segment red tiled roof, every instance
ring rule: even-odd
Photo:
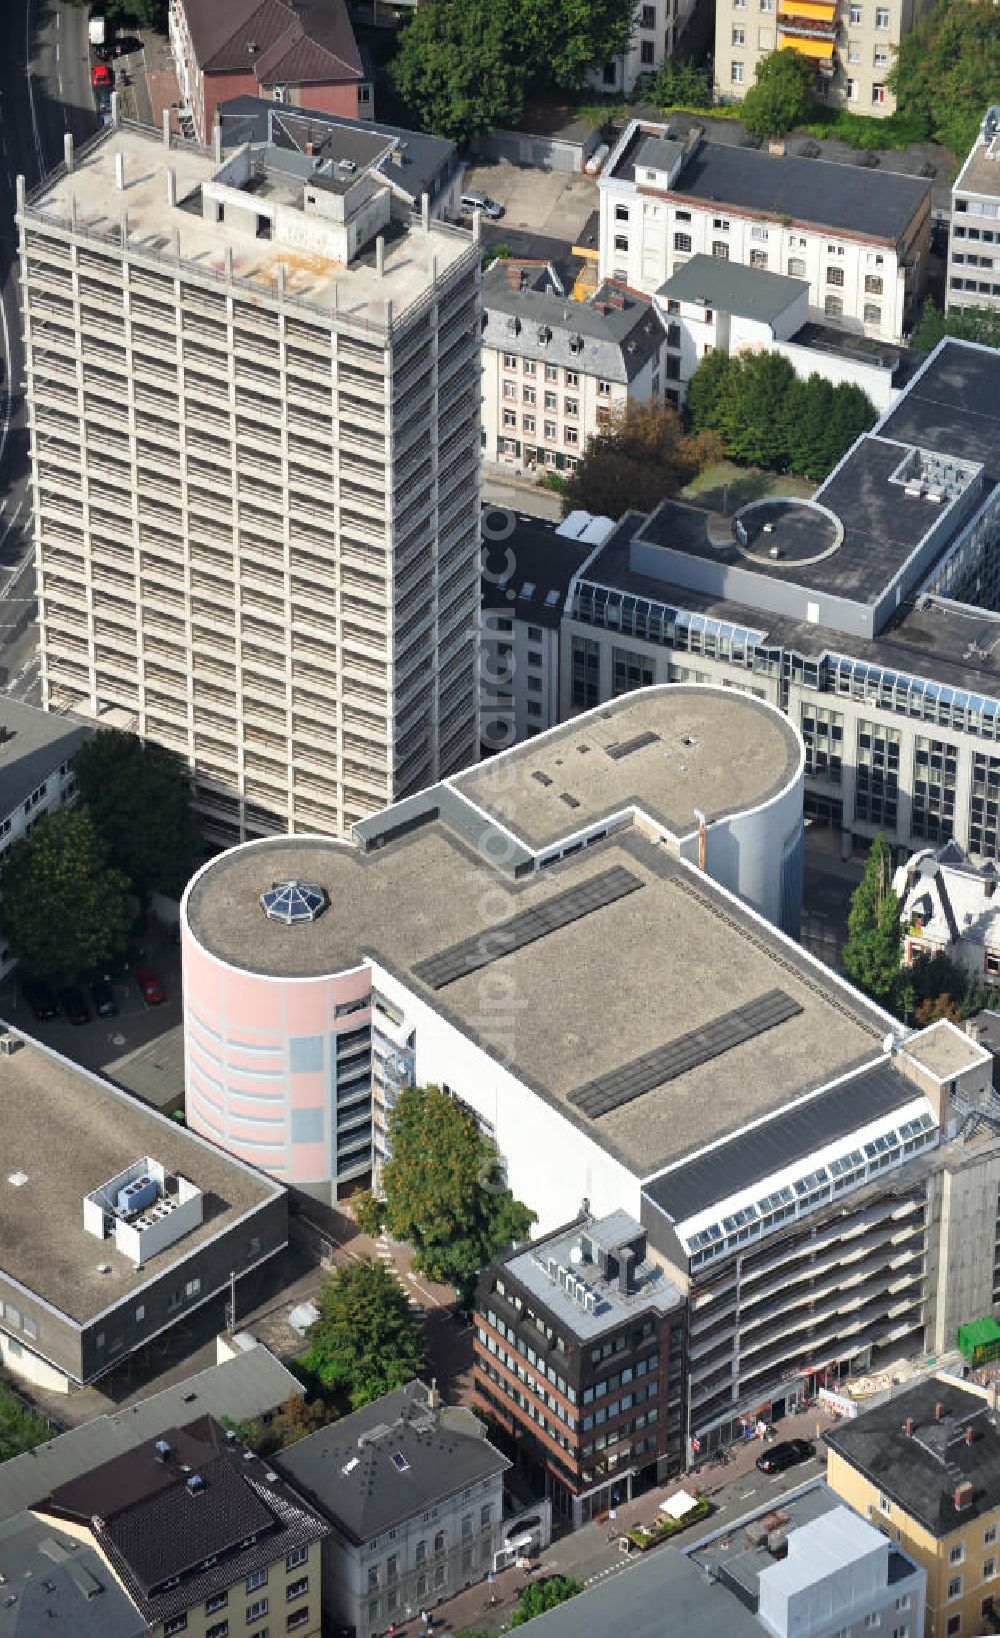
[[[198,63],[205,73],[251,69],[259,83],[301,83],[363,78],[361,58],[343,0],[182,0]]]

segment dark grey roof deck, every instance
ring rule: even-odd
[[[0,1525],[0,1638],[35,1638],[48,1632],[59,1638],[146,1638],[147,1622],[116,1581],[96,1549],[23,1511]]]
[[[532,287],[516,289],[510,284],[509,271],[516,263],[496,261],[483,277],[484,344],[544,363],[551,363],[620,383],[632,381],[664,343],[664,328],[650,299],[616,286],[622,306],[612,306],[607,300],[609,285],[602,285],[592,301],[582,302]],[[516,333],[507,328],[512,321],[520,326]],[[540,340],[540,332],[547,332],[547,339]]]
[[[797,155],[772,155],[768,152],[704,142],[687,161],[671,194],[778,218],[786,215],[794,221],[893,245],[905,235],[913,219],[929,200],[930,182],[884,169],[874,170],[820,159],[810,160]]]
[[[741,1132],[739,1136],[645,1183],[644,1194],[675,1223],[748,1186],[883,1116],[918,1099],[919,1089],[888,1064],[877,1063],[866,1068],[852,1078],[781,1113],[776,1113],[765,1125]]]
[[[809,282],[700,253],[689,258],[657,291],[657,297],[689,303],[703,300],[709,308],[763,322],[771,322],[809,290]]]
[[[932,357],[888,415],[881,429],[883,436],[982,463],[992,482],[1000,481],[1000,351],[970,343],[951,339]]]
[[[1000,1505],[1000,1432],[984,1398],[934,1377],[893,1396],[890,1400],[826,1431],[825,1442],[936,1538],[967,1529],[971,1520],[994,1512]],[[971,1501],[959,1511],[954,1504],[954,1489],[965,1480],[972,1484]],[[907,1435],[903,1423],[912,1417],[915,1431]],[[965,1429],[972,1426],[972,1443],[965,1443]],[[935,1417],[935,1405],[943,1407],[940,1419]]]
[[[0,744],[0,820],[16,810],[32,792],[65,761],[70,760],[93,731],[92,727],[72,718],[41,710],[5,695],[0,706],[0,728],[7,735]]]
[[[594,548],[592,543],[559,534],[555,523],[511,511],[506,507],[484,503],[482,513],[484,528],[483,550],[482,607],[501,615],[558,630],[570,581]],[[509,575],[501,586],[500,575],[509,568]]]

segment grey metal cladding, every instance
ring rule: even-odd
[[[803,1011],[802,1005],[780,989],[772,989],[749,1003],[719,1016],[700,1029],[688,1033],[610,1073],[584,1084],[570,1094],[570,1101],[590,1118],[595,1119],[786,1021]]]
[[[415,964],[412,971],[419,980],[434,990],[440,989],[587,915],[620,899],[645,885],[641,879],[623,866],[615,866],[562,893]]]

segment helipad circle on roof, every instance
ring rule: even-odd
[[[837,551],[845,538],[842,521],[831,509],[812,499],[791,497],[774,497],[746,504],[732,518],[733,541],[744,557],[760,567],[813,564]]]
[[[313,922],[328,905],[327,893],[318,885],[297,879],[273,882],[271,888],[260,894],[260,904],[267,918],[290,926]]]

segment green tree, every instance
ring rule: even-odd
[[[626,50],[633,32],[639,0],[564,0],[508,0],[514,31],[521,44],[525,68],[534,85],[551,85],[570,90],[582,85],[587,71]]]
[[[663,109],[674,108],[710,109],[713,105],[713,94],[710,76],[703,70],[691,64],[672,57],[667,58],[648,86],[644,99]]]
[[[927,133],[962,159],[975,142],[985,109],[996,100],[1000,77],[1000,29],[993,0],[939,0],[917,24],[903,36],[887,81],[901,112],[924,119]]]
[[[843,382],[834,387],[825,443],[823,470],[810,475],[821,479],[829,473],[859,436],[871,428],[877,418],[873,404],[861,388],[851,382]]]
[[[903,930],[900,919],[900,902],[892,887],[891,853],[884,833],[879,832],[871,845],[862,880],[853,893],[848,920],[848,935],[842,954],[844,971],[851,980],[880,1003],[890,1003],[898,984],[903,941]]]
[[[774,50],[760,60],[756,69],[755,81],[744,97],[740,117],[747,130],[756,135],[774,139],[803,124],[815,115],[817,104],[814,82],[814,69],[810,60],[795,50]]]
[[[686,425],[694,432],[712,431],[721,432],[724,406],[732,395],[731,381],[739,370],[739,360],[718,347],[704,356],[697,365],[688,384],[684,405]]]
[[[397,53],[389,69],[395,88],[423,129],[463,144],[492,126],[515,124],[523,109],[526,74],[514,28],[514,14],[510,3],[493,4],[490,0],[424,0],[401,31]]]
[[[814,373],[807,379],[796,379],[790,386],[783,406],[784,438],[790,471],[818,482],[828,471],[828,430],[833,408],[834,389],[831,383]]]
[[[205,855],[205,844],[191,805],[189,776],[181,760],[169,749],[120,730],[107,729],[99,731],[82,745],[73,762],[80,795],[109,854],[125,872],[143,904],[155,890],[177,898]]]
[[[930,352],[945,335],[1000,349],[1000,312],[993,309],[970,307],[951,311],[946,315],[936,308],[932,300],[927,297],[920,318],[910,338],[910,345],[913,351],[923,354]]]
[[[222,1418],[223,1425],[233,1431],[242,1442],[262,1457],[268,1457],[327,1425],[336,1418],[336,1411],[321,1398],[308,1399],[301,1395],[292,1395],[274,1415],[243,1422],[235,1422],[226,1417]]]
[[[589,442],[573,473],[568,477],[563,499],[564,515],[578,508],[618,518],[630,507],[649,512],[665,497],[676,494],[692,477],[721,456],[721,444],[712,432],[685,434],[677,413],[667,406],[649,404],[631,407],[613,417]]]
[[[738,462],[778,471],[785,469],[788,463],[787,438],[788,428],[784,412],[785,402],[795,381],[794,369],[787,359],[775,352],[746,353],[740,356],[738,370],[731,373],[728,406],[723,432],[727,453]]]
[[[382,1184],[385,1197],[385,1222],[391,1234],[412,1244],[416,1265],[432,1278],[454,1283],[464,1295],[478,1269],[512,1244],[526,1239],[536,1215],[514,1197],[504,1182],[495,1148],[480,1132],[470,1111],[435,1086],[405,1088],[389,1118],[391,1157],[383,1169]]]
[[[964,1020],[996,1002],[988,987],[978,976],[971,974],[964,965],[943,951],[920,951],[911,963],[900,970],[896,996],[896,1009],[904,1019],[911,1019],[922,1025],[940,1017],[948,1017],[956,1021]]]
[[[583,1584],[574,1578],[561,1576],[550,1576],[522,1588],[508,1624],[510,1628],[522,1626],[537,1616],[576,1596],[583,1591]]]
[[[86,810],[60,809],[40,817],[29,838],[15,841],[4,861],[2,919],[12,948],[30,971],[42,978],[57,980],[100,968],[125,948],[131,919],[127,899],[129,884],[123,872],[108,865],[106,851]]]
[[[318,1302],[319,1316],[306,1333],[307,1348],[299,1363],[337,1401],[355,1410],[418,1376],[426,1366],[422,1328],[414,1318],[399,1280],[380,1263],[361,1258],[340,1268],[322,1286]]]
[[[168,19],[168,0],[102,0],[95,10],[105,16],[109,25],[121,32],[137,27],[150,27],[166,34]],[[70,0],[74,5],[89,6],[92,0]]]

